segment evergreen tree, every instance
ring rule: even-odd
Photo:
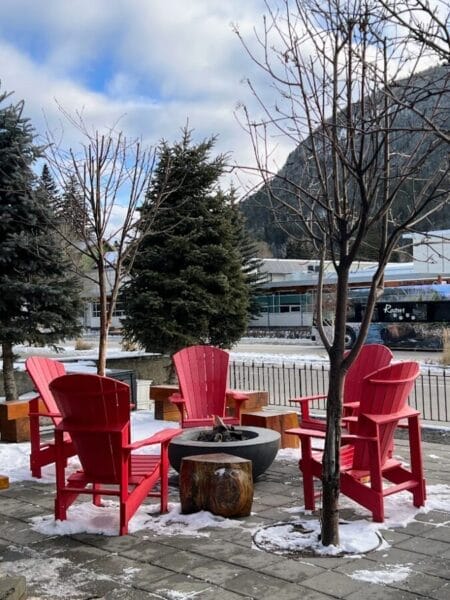
[[[183,347],[198,343],[208,343],[227,348],[240,338],[246,329],[249,306],[249,288],[242,269],[242,256],[236,245],[234,222],[228,204],[229,197],[220,191],[217,181],[225,169],[225,156],[210,157],[215,141],[214,136],[194,146],[189,131],[183,130],[182,140],[171,146],[164,141],[159,148],[159,161],[143,210],[144,221],[153,220],[153,232],[145,236],[123,292],[124,305],[127,315],[123,322],[126,339],[138,342],[148,350],[160,352],[174,352]],[[153,205],[164,193],[164,202],[154,212]]]
[[[266,276],[261,272],[262,260],[257,257],[257,246],[255,241],[245,227],[245,219],[239,209],[235,201],[234,191],[231,191],[231,203],[230,207],[232,224],[234,229],[235,244],[241,254],[242,268],[244,278],[249,290],[248,320],[259,315],[261,311],[261,306],[257,299],[263,292],[261,285],[266,281]]]
[[[48,165],[44,164],[41,175],[38,182],[36,193],[44,197],[44,202],[51,208],[58,217],[61,216],[62,211],[61,198],[56,184],[50,172]]]
[[[0,237],[2,241],[2,251],[0,257],[0,341],[2,345],[4,381],[6,400],[17,399],[13,370],[13,344],[26,343],[43,345],[56,342],[79,331],[78,317],[81,307],[80,297],[73,278],[69,274],[68,267],[54,231],[54,215],[46,195],[37,193],[35,179],[31,167],[40,150],[34,143],[34,134],[29,120],[23,117],[23,102],[0,107]],[[6,101],[9,95],[4,93],[0,95],[0,105]]]
[[[289,259],[301,259],[310,258],[317,259],[317,252],[314,247],[312,243],[307,239],[300,239],[289,237],[286,246],[286,252],[284,258]]]
[[[84,238],[87,228],[87,214],[82,191],[79,181],[75,175],[70,175],[65,183],[61,201],[62,214],[66,228],[71,232],[71,236],[81,240]]]

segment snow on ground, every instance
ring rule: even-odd
[[[317,352],[318,345],[307,340],[289,340],[278,338],[254,338],[254,344],[270,344],[270,346],[285,345],[293,346],[306,343],[317,351],[311,353],[287,354],[275,352],[268,353],[259,351],[244,352],[236,350],[230,350],[230,359],[239,362],[253,362],[257,363],[266,362],[273,364],[314,362],[321,363],[328,361],[328,357],[324,349]],[[18,370],[24,370],[24,359],[28,356],[35,355],[53,357],[63,362],[77,360],[80,368],[89,367],[94,367],[98,352],[97,342],[92,341],[92,348],[81,350],[75,350],[75,342],[57,344],[57,350],[48,346],[42,347],[23,345],[14,346],[14,353],[22,358],[17,363]],[[113,358],[155,355],[155,353],[149,353],[140,350],[134,351],[125,351],[121,349],[121,337],[108,340],[108,358]],[[245,344],[253,345],[252,338],[243,338]],[[74,370],[72,362],[69,369]]]
[[[315,342],[308,339],[262,338],[243,338],[230,351],[230,357],[232,361],[249,363],[253,362],[257,364],[266,363],[275,364],[302,364],[307,363],[320,365],[328,362],[328,356],[324,348]],[[69,341],[57,345],[57,351],[53,348],[22,345],[14,346],[14,353],[22,358],[17,364],[18,369],[24,369],[24,359],[31,355],[38,355],[56,358],[62,362],[78,360],[81,368],[85,366],[94,366],[98,351],[98,340],[86,340],[93,347],[83,350],[75,350],[75,341]],[[141,350],[131,351],[122,350],[120,336],[111,336],[108,341],[108,358],[112,358],[155,355],[155,353],[148,353]],[[440,366],[441,353],[424,353],[423,358],[418,351],[414,356],[414,360],[418,360],[425,367]],[[290,351],[286,354],[286,347],[298,347],[298,353]],[[255,351],[248,348],[255,345]],[[267,346],[268,351],[260,348]],[[281,351],[276,350],[278,345]],[[70,369],[74,370],[72,363]],[[412,360],[409,356],[406,360]]]
[[[273,354],[250,352],[238,352],[230,351],[230,358],[232,361],[249,363],[253,362],[258,364],[271,362],[269,364],[288,364],[317,363],[322,364],[328,362],[328,357],[325,353],[320,355],[314,354],[301,354],[297,355]]]
[[[400,582],[405,580],[412,572],[413,563],[406,563],[405,565],[398,564],[388,565],[387,564],[385,570],[376,570],[372,571],[366,570],[358,570],[353,572],[350,576],[353,579],[364,581],[381,585],[391,584],[395,582]]]
[[[445,485],[432,485],[427,487],[427,505],[419,509],[412,506],[408,492],[386,498],[386,520],[384,524],[377,524],[368,519],[367,511],[344,496],[341,496],[341,507],[352,509],[364,518],[345,523],[341,528],[341,543],[339,547],[324,547],[317,541],[318,523],[300,506],[287,510],[292,516],[289,521],[275,524],[273,528],[265,528],[253,531],[243,520],[225,519],[204,511],[190,515],[181,515],[179,503],[171,503],[167,514],[158,516],[159,508],[158,503],[142,505],[129,524],[130,531],[147,530],[158,535],[202,537],[213,535],[214,528],[239,527],[253,533],[262,546],[267,545],[281,553],[315,547],[317,552],[325,554],[353,553],[362,554],[379,545],[380,541],[379,533],[380,529],[403,527],[415,519],[416,515],[434,510],[450,512],[450,487]],[[95,507],[89,502],[78,503],[69,509],[67,522],[55,521],[52,514],[31,519],[31,527],[48,536],[73,534],[83,532],[106,535],[118,535],[118,504],[112,500],[105,500],[105,507]],[[12,444],[0,443],[0,462],[2,474],[8,476],[12,482],[32,479],[29,469],[29,443]],[[165,427],[176,428],[178,423],[153,420],[151,411],[132,412],[132,441],[148,437]],[[298,461],[298,450],[286,449],[279,452],[277,459]],[[54,483],[54,466],[44,467],[41,483]],[[404,577],[407,567],[396,565],[389,572],[391,577]],[[78,467],[77,460],[71,459],[70,466],[74,469]],[[361,571],[359,577],[369,577],[366,572]],[[378,577],[383,580],[381,575],[373,574],[373,582]],[[387,548],[382,544],[381,549]]]

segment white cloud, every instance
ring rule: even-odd
[[[239,22],[246,32],[259,19],[263,6],[262,0],[238,1],[198,0],[194,2],[153,0],[118,0],[113,3],[102,0],[80,0],[75,3],[54,0],[38,3],[28,0],[5,0],[0,7],[0,54],[3,66],[0,75],[3,89],[14,90],[16,99],[25,99],[26,115],[30,117],[37,131],[43,133],[48,125],[53,129],[60,127],[61,118],[55,99],[70,113],[82,109],[86,121],[99,128],[112,125],[120,118],[120,127],[129,135],[142,137],[150,144],[156,144],[162,137],[171,141],[178,138],[180,129],[189,121],[196,140],[215,134],[219,136],[216,148],[217,152],[231,152],[235,161],[240,164],[254,164],[250,141],[235,119],[234,110],[238,100],[251,101],[247,90],[240,82],[254,68],[231,29],[231,22]],[[75,144],[78,137],[65,126],[67,146]],[[100,76],[101,82],[96,81],[96,68]]]
[[[261,33],[262,17],[266,10],[263,0],[198,0],[187,2],[183,0],[78,0],[74,2],[58,0],[3,0],[0,4],[0,54],[2,67],[0,74],[3,89],[16,91],[16,100],[25,99],[27,113],[39,133],[45,131],[47,121],[52,130],[60,125],[61,118],[55,99],[69,112],[84,109],[85,120],[100,129],[120,121],[120,126],[128,135],[141,137],[152,146],[163,138],[172,141],[178,138],[180,129],[189,121],[196,141],[214,134],[219,135],[216,152],[231,152],[235,163],[242,165],[255,165],[250,139],[237,122],[234,113],[237,102],[249,105],[251,117],[257,119],[262,112],[241,79],[249,77],[269,106],[281,101],[260,69],[251,61],[232,29],[231,23],[236,23],[248,43],[255,44],[254,27]],[[273,156],[279,168],[295,142],[280,136],[269,140],[275,149]],[[65,144],[74,145],[78,136],[66,127]]]

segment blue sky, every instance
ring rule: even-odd
[[[253,25],[260,25],[265,6],[262,0],[1,0],[0,5],[0,77],[3,90],[15,92],[15,99],[25,99],[25,111],[38,133],[43,134],[46,128],[58,129],[61,119],[57,102],[70,112],[83,109],[85,119],[99,129],[113,124],[120,118],[120,126],[129,136],[142,136],[147,143],[153,145],[163,138],[172,141],[178,138],[180,130],[188,121],[197,140],[214,134],[218,134],[217,151],[230,152],[237,164],[253,164],[251,142],[236,120],[234,113],[238,102],[252,103],[250,95],[241,79],[259,75],[232,30],[231,23],[238,23],[242,31],[251,37]],[[77,143],[76,134],[65,126],[65,141],[69,146]],[[286,156],[287,148],[280,148],[280,157]]]

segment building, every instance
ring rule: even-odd
[[[320,261],[307,259],[303,260],[261,259],[260,273],[264,274],[265,282],[260,286],[264,291],[260,298],[261,313],[249,323],[249,332],[259,335],[263,332],[279,333],[284,336],[308,335],[314,322],[317,284]],[[404,285],[417,285],[450,282],[450,229],[419,234],[409,234],[405,237],[413,240],[413,262],[405,263],[389,263],[385,270],[385,288],[396,287]],[[361,261],[353,263],[349,278],[349,288],[367,288],[370,284],[378,263]],[[326,261],[324,273],[324,289],[331,292],[325,295],[324,316],[326,320],[334,314],[333,287],[338,279],[331,261]]]
[[[437,274],[436,273],[443,275],[450,273],[450,229],[447,230],[433,231],[423,234],[416,233],[412,235],[413,245],[414,269],[417,273]]]

